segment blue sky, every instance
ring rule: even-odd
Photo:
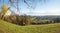
[[[18,14],[36,15],[37,16],[38,15],[38,16],[41,16],[41,15],[60,15],[60,0],[46,0],[45,3],[44,0],[36,0],[35,4],[33,5],[35,7],[35,9],[32,9],[28,7],[23,1],[23,0],[19,0],[19,8],[20,10],[19,11],[20,11],[20,13],[16,11],[16,9],[14,7],[11,7],[12,10]],[[7,0],[4,0],[6,5],[8,5],[10,7],[10,5]],[[30,0],[30,2],[29,3],[32,4],[32,1]],[[2,2],[0,2],[0,5],[2,5]],[[34,5],[35,5],[35,6]]]

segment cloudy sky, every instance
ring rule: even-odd
[[[16,11],[17,10],[13,7],[11,7],[11,9],[15,12],[19,14],[22,14],[33,15],[39,16],[44,15],[60,15],[60,0],[36,0],[33,6],[32,3],[33,1],[30,0],[29,3],[30,4],[34,7],[32,8],[36,8],[34,9],[30,8],[27,6],[28,5],[24,3],[23,0],[20,0],[19,3],[19,7],[20,11],[19,9],[20,13]],[[8,5],[10,7],[10,5],[7,0],[4,0],[7,6]],[[1,5],[2,5],[2,1],[0,4]]]

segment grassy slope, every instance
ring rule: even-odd
[[[59,33],[60,31],[60,23],[51,24],[41,25],[34,25],[24,26],[20,26],[9,23],[6,22],[2,20],[0,20],[0,33]]]

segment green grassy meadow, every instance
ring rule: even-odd
[[[21,26],[9,23],[10,22],[6,22],[2,20],[0,20],[0,33],[60,33],[60,23],[50,24],[38,25],[33,25]]]

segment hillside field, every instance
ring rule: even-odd
[[[13,24],[10,23],[2,20],[0,20],[0,33],[60,33],[60,23],[49,24],[39,25],[33,25],[21,26]]]

